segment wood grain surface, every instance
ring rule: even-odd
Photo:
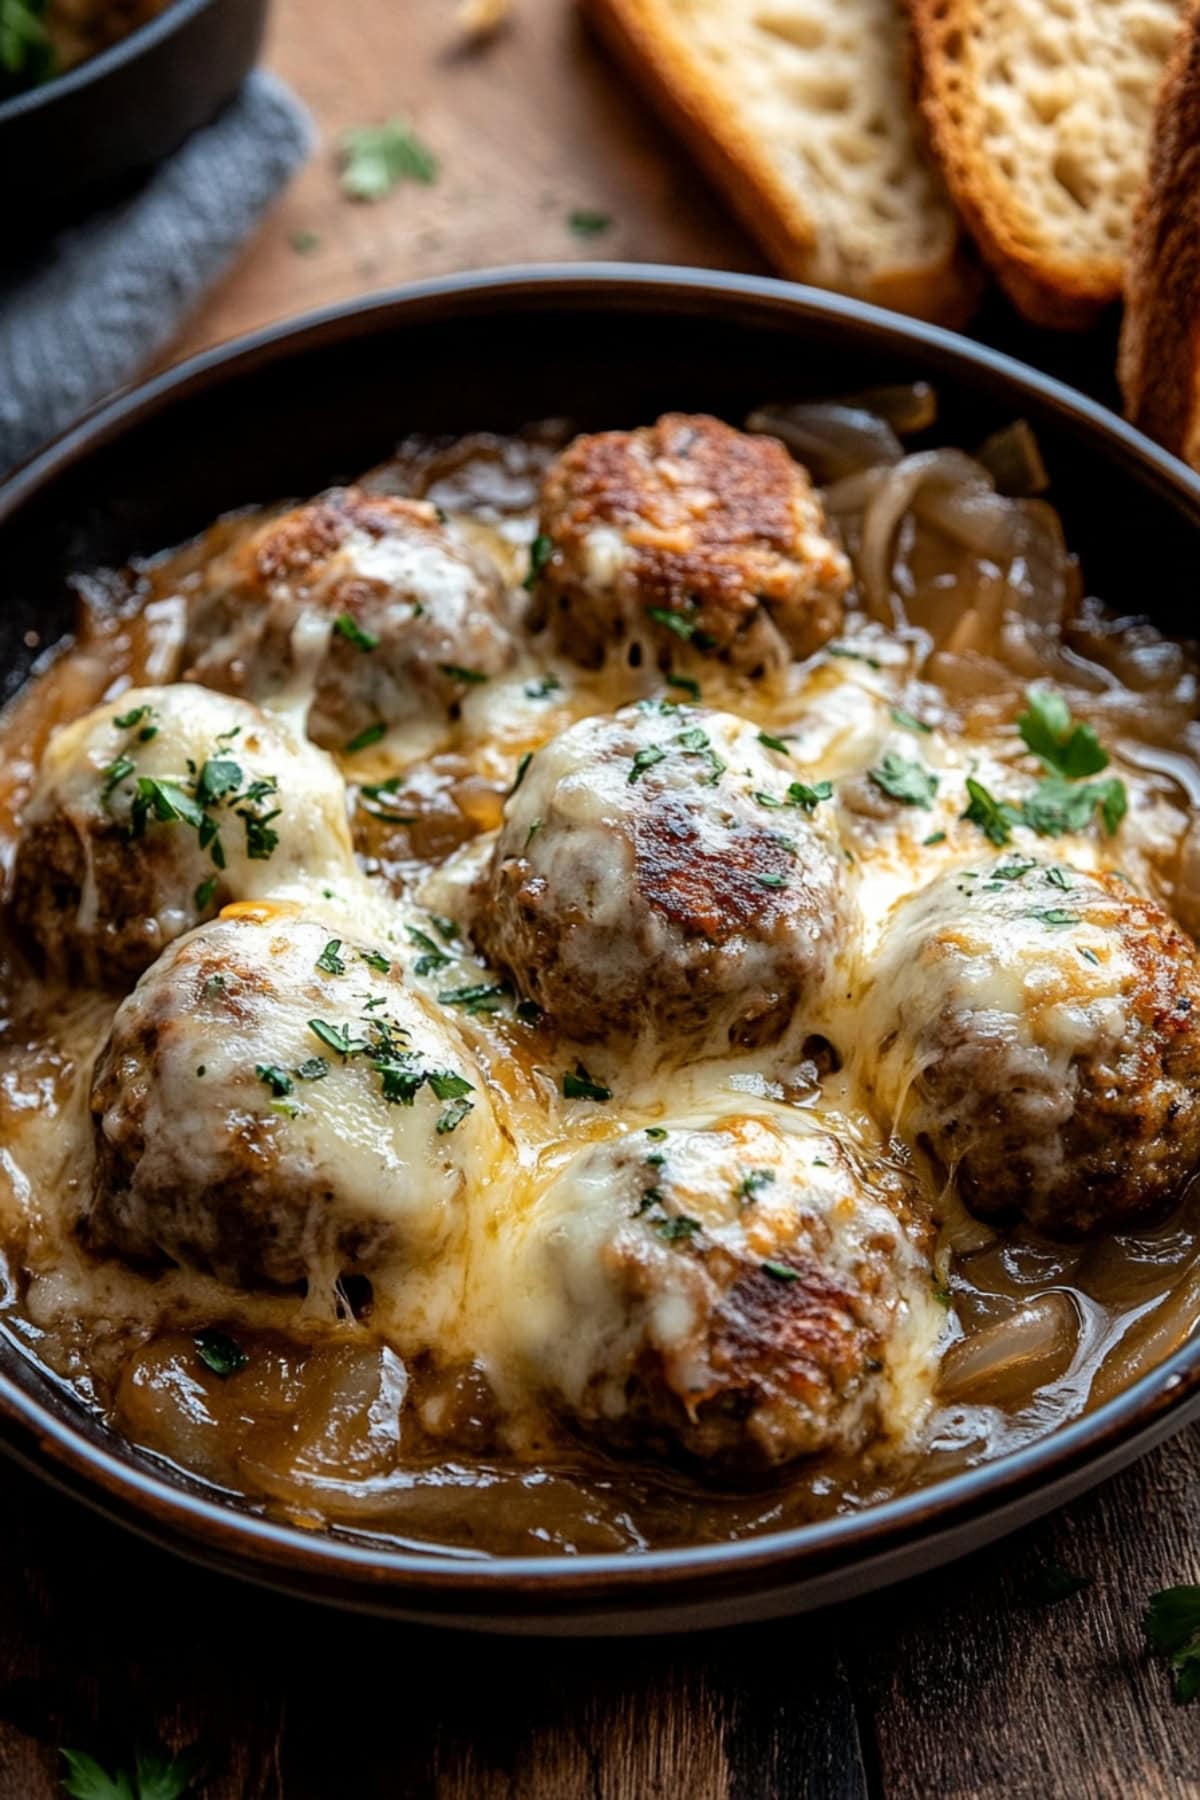
[[[442,1800],[725,1800],[1015,1797],[1019,1800],[1156,1800],[1200,1794],[1200,1710],[1174,1707],[1166,1673],[1143,1653],[1139,1614],[1155,1587],[1200,1579],[1200,1432],[1189,1433],[1059,1516],[943,1572],[833,1613],[694,1639],[542,1644],[455,1637],[312,1610],[175,1563],[6,1468],[0,1481],[0,1800],[46,1800],[59,1791],[60,1745],[127,1762],[135,1742],[201,1747],[205,1800],[339,1800],[432,1796]],[[322,129],[322,147],[176,349],[180,355],[266,322],[375,287],[460,267],[601,255],[759,269],[759,257],[578,25],[568,0],[517,0],[513,22],[491,45],[469,49],[455,33],[453,0],[278,0],[268,59],[308,101]],[[441,160],[434,187],[405,186],[376,206],[353,205],[339,192],[332,146],[344,127],[407,113]],[[1112,342],[1062,345],[1018,335],[993,315],[981,327],[1103,392]],[[1039,1598],[1046,1569],[1058,1564],[1092,1578],[1087,1590],[1051,1605]],[[575,206],[611,213],[610,231],[583,242],[566,225]],[[320,240],[307,256],[291,247],[297,232]]]

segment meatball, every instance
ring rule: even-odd
[[[877,1102],[887,1121],[926,1145],[954,1176],[964,1203],[979,1216],[1022,1216],[1051,1235],[1077,1235],[1099,1226],[1120,1227],[1174,1197],[1200,1161],[1200,969],[1195,948],[1153,901],[1135,895],[1118,876],[1088,874],[1009,853],[983,866],[950,872],[895,908],[882,940],[861,1037]]]
[[[330,1292],[341,1273],[373,1274],[382,1265],[433,1259],[454,1235],[469,1184],[486,1179],[490,1113],[477,1070],[443,1021],[405,986],[399,965],[373,945],[333,937],[329,926],[289,906],[237,906],[168,949],[120,1007],[94,1073],[91,1097],[96,1153],[93,1194],[80,1228],[87,1245],[143,1263],[169,1262],[210,1272],[230,1285],[279,1287],[307,1280],[311,1291]]]
[[[332,492],[268,522],[215,564],[190,606],[185,678],[274,705],[309,702],[308,734],[327,747],[342,746],[367,729],[406,722],[431,706],[444,714],[477,682],[500,673],[515,655],[505,590],[495,565],[444,523],[435,505],[346,488]]]
[[[938,1332],[926,1222],[910,1208],[904,1178],[876,1157],[869,1175],[845,1146],[810,1120],[780,1111],[633,1132],[582,1151],[538,1200],[519,1248],[520,1348],[529,1381],[578,1426],[620,1448],[677,1449],[711,1464],[749,1471],[825,1451],[856,1453],[877,1434],[900,1437],[915,1424],[931,1389],[933,1345]]]
[[[823,508],[806,473],[774,438],[742,433],[709,416],[668,414],[651,427],[577,438],[550,467],[542,489],[539,530],[542,551],[534,592],[533,624],[548,625],[559,649],[584,666],[599,667],[612,652],[640,661],[643,643],[664,667],[684,637],[750,676],[773,671],[812,653],[839,630],[851,574],[849,560],[828,533]]]
[[[619,1034],[762,1044],[777,1040],[801,1008],[804,1020],[817,1018],[838,947],[853,930],[842,862],[822,798],[830,791],[792,780],[785,755],[766,746],[754,726],[730,715],[645,701],[613,716],[580,720],[535,753],[505,807],[505,822],[472,898],[472,930],[481,949],[568,1035],[583,1043]]]
[[[128,986],[173,939],[232,900],[287,893],[304,881],[342,883],[355,874],[342,780],[325,755],[252,705],[193,686],[132,690],[57,731],[51,739],[21,825],[12,886],[13,917],[54,967],[81,966],[93,981]]]

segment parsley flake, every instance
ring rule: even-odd
[[[608,1087],[593,1079],[581,1062],[577,1062],[574,1072],[564,1072],[562,1079],[562,1089],[564,1097],[568,1099],[580,1099],[598,1102],[608,1102],[612,1097],[612,1091]]]
[[[380,721],[365,728],[345,743],[344,748],[345,752],[352,754],[372,746],[380,741],[385,736],[385,726]]]
[[[906,759],[890,751],[885,753],[879,766],[868,771],[868,777],[881,791],[903,804],[929,810],[940,785],[940,777],[918,761]]]
[[[523,583],[526,590],[532,590],[538,576],[551,558],[554,549],[553,540],[547,535],[539,534],[531,541],[529,568]],[[555,676],[549,676],[541,683],[541,692],[531,692],[532,684],[527,685],[525,692],[530,698],[540,698],[557,689],[560,684]]]
[[[329,940],[316,960],[316,967],[329,975],[338,976],[345,973],[345,964],[339,954],[342,947],[342,939],[334,938]]]
[[[363,628],[350,612],[344,612],[335,619],[334,629],[341,637],[364,653],[370,653],[377,648],[380,640],[378,635]]]
[[[341,188],[353,200],[375,202],[387,196],[399,183],[408,180],[430,186],[437,177],[438,164],[434,155],[403,119],[394,118],[383,124],[354,128],[344,133],[340,144]]]
[[[249,1356],[229,1334],[214,1328],[208,1328],[196,1334],[193,1341],[199,1359],[211,1372],[224,1379],[244,1368],[249,1363]]]
[[[801,1278],[799,1271],[787,1264],[772,1260],[765,1260],[760,1265],[763,1272],[775,1280],[782,1282],[793,1282]]]
[[[255,1070],[257,1078],[267,1086],[275,1097],[284,1097],[292,1092],[293,1084],[289,1073],[277,1065],[257,1064]]]

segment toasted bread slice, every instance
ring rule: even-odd
[[[919,97],[947,184],[983,254],[1020,311],[1036,323],[1053,326],[1085,326],[1120,295],[1133,209],[1143,181],[1154,103],[1184,6],[1183,0],[907,0],[916,40]]]
[[[588,14],[728,197],[778,268],[790,276],[922,316],[961,322],[979,291],[975,272],[960,257],[960,228],[936,174],[923,155],[909,93],[906,28],[891,0],[664,0],[581,0]]]
[[[1126,413],[1133,422],[1194,467],[1200,468],[1200,4],[1194,5],[1179,35],[1160,95],[1152,133],[1146,185],[1137,210],[1126,271],[1126,309],[1121,332],[1118,372]]]

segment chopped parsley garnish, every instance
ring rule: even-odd
[[[705,785],[715,785],[726,768],[725,764],[716,753],[706,732],[697,727],[688,729],[678,735],[675,742],[683,754],[700,756],[708,763],[710,771]]]
[[[758,741],[766,747],[786,755],[790,755],[790,749],[788,743],[782,738],[760,730],[758,734]]]
[[[562,1089],[564,1097],[568,1099],[582,1099],[597,1102],[608,1102],[612,1097],[611,1089],[592,1078],[582,1063],[578,1061],[574,1072],[565,1072],[562,1078]]]
[[[114,716],[112,723],[117,729],[131,729],[144,719],[148,719],[153,714],[153,707],[148,703],[130,710],[124,714]]]
[[[342,939],[332,938],[326,944],[323,950],[316,960],[316,967],[329,975],[337,976],[345,974],[345,964],[339,953],[342,947]]]
[[[358,954],[361,961],[376,972],[386,974],[390,972],[391,963],[382,953],[376,950],[359,950]]]
[[[651,620],[672,632],[683,641],[693,643],[695,647],[702,650],[714,648],[714,640],[700,629],[695,622],[684,615],[664,608],[651,607],[647,609],[647,615]]]
[[[437,998],[440,1003],[464,1008],[469,1016],[492,1013],[498,1010],[508,992],[505,984],[489,983],[479,983],[439,992]]]
[[[531,590],[538,576],[553,554],[553,540],[547,535],[539,534],[531,541],[529,569],[522,583],[527,590]],[[549,675],[540,686],[540,692],[532,692],[533,684],[526,685],[525,693],[532,698],[540,698],[557,689],[559,685],[557,678]]]
[[[408,927],[409,938],[423,953],[415,962],[413,966],[415,975],[422,976],[437,972],[450,965],[451,959],[426,932],[416,927]]]
[[[210,903],[216,890],[219,878],[217,874],[213,873],[206,877],[196,888],[193,895],[194,903],[197,911],[204,911]]]
[[[379,742],[385,736],[385,727],[381,721],[367,727],[346,742],[344,749],[346,753],[353,754],[370,747]]]
[[[939,776],[918,761],[906,759],[890,751],[885,753],[879,766],[868,771],[869,779],[885,794],[903,804],[929,810],[939,787]]]
[[[267,1086],[276,1097],[282,1097],[292,1093],[293,1083],[287,1071],[277,1065],[257,1064],[255,1070],[257,1078]]]
[[[882,666],[879,661],[862,652],[853,649],[847,646],[831,644],[826,647],[828,655],[839,658],[861,662],[872,669],[878,671]]]
[[[379,783],[365,783],[360,786],[358,804],[369,816],[382,822],[393,823],[410,826],[418,822],[419,815],[396,812],[381,803],[395,795],[402,784],[402,777],[395,776]]]
[[[323,1057],[315,1056],[305,1060],[296,1067],[295,1074],[300,1080],[313,1081],[323,1079],[330,1073],[330,1065]]]
[[[526,751],[520,757],[512,784],[509,789],[506,798],[510,798],[519,790],[533,757],[533,751]]]
[[[772,873],[755,873],[753,878],[758,885],[768,889],[781,889],[787,886],[787,876],[782,874],[770,872]]]
[[[445,1135],[455,1130],[473,1109],[473,1101],[461,1098],[455,1100],[443,1110],[437,1121],[436,1129],[437,1135]]]
[[[610,214],[599,210],[578,208],[571,211],[567,216],[568,227],[573,234],[582,238],[590,238],[605,233],[611,228],[613,221]]]
[[[242,770],[238,762],[225,758],[209,758],[203,765],[195,784],[195,796],[200,806],[206,808],[216,804],[229,794],[234,792],[242,785]]]
[[[371,125],[350,129],[342,135],[340,146],[341,171],[340,180],[343,192],[357,201],[375,202],[385,197],[401,182],[409,180],[425,185],[433,184],[438,168],[436,157],[403,119],[394,118],[381,125]]]
[[[334,629],[341,637],[364,653],[372,652],[377,648],[380,640],[378,635],[363,628],[350,612],[344,612],[335,619]]]
[[[940,844],[946,841],[946,835],[945,831],[937,831],[930,834],[922,840],[923,846],[928,847]]]
[[[700,683],[693,678],[670,672],[664,677],[668,685],[686,693],[693,702],[700,702],[702,695]]]
[[[777,1173],[772,1168],[755,1168],[747,1171],[742,1177],[735,1191],[737,1198],[744,1203],[752,1203],[758,1192],[775,1181]]]
[[[1045,878],[1051,884],[1064,890],[1069,890],[1072,885],[1071,877],[1068,871],[1061,866],[1053,865],[1045,869]]]
[[[344,1059],[363,1052],[369,1048],[367,1040],[353,1037],[348,1025],[337,1026],[321,1020],[312,1019],[308,1021],[309,1028],[320,1041]]]
[[[523,691],[526,697],[532,699],[544,699],[561,690],[561,684],[557,676],[549,674],[536,680],[525,684]]]
[[[664,747],[651,745],[639,749],[633,757],[631,771],[627,779],[630,785],[634,784],[644,772],[665,759],[668,753]]]
[[[430,918],[435,928],[444,941],[449,942],[456,941],[460,935],[460,928],[456,921],[443,915],[431,914]]]
[[[653,1141],[661,1141],[666,1139],[668,1135],[667,1129],[660,1127],[648,1127],[644,1134]]]
[[[831,782],[823,780],[811,785],[797,781],[790,784],[786,794],[786,804],[797,806],[808,812],[813,812],[818,804],[830,799],[833,794],[833,787]]]
[[[540,817],[533,820],[528,830],[523,848],[527,850],[532,842],[537,833],[542,829],[543,822]]]
[[[772,1260],[765,1260],[760,1265],[763,1272],[775,1280],[782,1282],[792,1282],[800,1279],[800,1272],[791,1266],[784,1263]]]
[[[1056,775],[1042,779],[1022,808],[1022,821],[1040,835],[1051,836],[1084,830],[1098,808],[1108,836],[1114,835],[1127,811],[1128,801],[1124,782],[1119,777],[1109,777],[1105,781],[1073,783]]]
[[[1014,808],[996,799],[987,788],[969,776],[966,781],[969,804],[960,817],[978,826],[990,842],[997,846],[1004,846],[1010,841],[1012,824],[1019,822],[1019,812]]]
[[[230,1335],[216,1328],[208,1328],[197,1333],[193,1341],[200,1361],[213,1373],[224,1379],[244,1368],[249,1362],[249,1356]]]
[[[685,1214],[680,1214],[653,1221],[653,1228],[657,1235],[666,1242],[688,1241],[702,1230],[701,1222]]]
[[[120,783],[135,772],[135,764],[128,756],[120,755],[109,765],[105,771],[101,789],[101,797],[104,801]]]
[[[1147,1643],[1152,1650],[1166,1657],[1175,1675],[1174,1696],[1178,1703],[1190,1702],[1200,1695],[1200,1586],[1182,1585],[1158,1591],[1150,1596],[1143,1623]]]
[[[933,728],[929,725],[906,710],[898,707],[891,707],[891,716],[894,722],[903,728],[921,734],[930,734]]]
[[[1025,744],[1049,769],[1069,780],[1078,780],[1100,772],[1108,765],[1109,759],[1091,725],[1074,723],[1065,698],[1053,688],[1030,688],[1026,693],[1027,711],[1017,719],[1018,730]]]
[[[432,1090],[439,1100],[458,1099],[473,1091],[473,1084],[460,1075],[448,1070],[429,1071],[427,1079]]]
[[[1052,927],[1064,927],[1079,923],[1079,917],[1061,908],[1034,909],[1029,912],[1028,916]]]
[[[450,679],[469,685],[476,685],[486,683],[489,677],[480,670],[449,663],[439,664],[440,671]]]

